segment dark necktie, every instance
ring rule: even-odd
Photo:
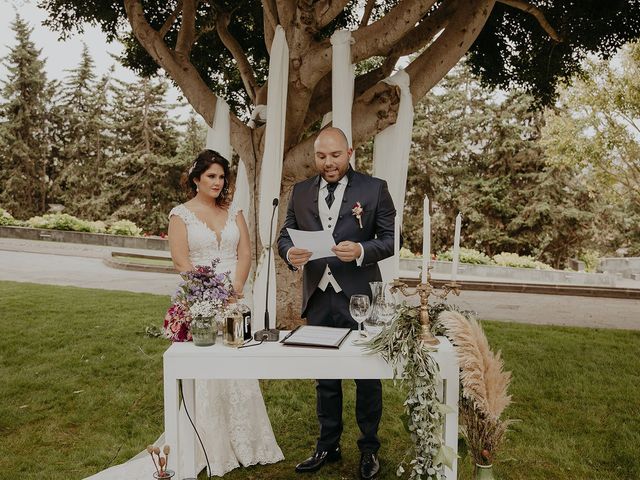
[[[337,187],[338,183],[337,182],[335,183],[328,183],[327,186],[328,193],[326,197],[325,198],[326,204],[330,209],[335,198],[334,193]]]

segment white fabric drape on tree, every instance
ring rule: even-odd
[[[272,251],[270,269],[267,264],[271,218],[273,198],[280,198],[283,157],[288,79],[289,53],[284,30],[281,26],[277,26],[274,37],[270,54],[267,103],[267,119],[265,135],[265,144],[260,175],[259,212],[259,235],[264,246],[258,262],[253,291],[253,320],[252,330],[256,331],[264,328],[264,320],[267,272],[270,276],[270,285],[268,302],[270,315],[270,328],[276,328],[276,287],[274,255],[278,253]],[[273,224],[276,233],[278,221],[278,213],[276,208]]]
[[[229,106],[225,100],[218,97],[217,100],[215,113],[212,127],[208,128],[205,148],[217,151],[228,160],[231,161],[232,155],[232,148],[230,140],[230,111]],[[235,183],[234,203],[244,212],[245,217],[247,216],[251,198],[249,188],[249,184],[244,161],[240,159],[237,171]]]
[[[331,114],[332,126],[339,128],[344,132],[347,137],[349,146],[353,146],[352,137],[352,109],[354,90],[354,69],[351,59],[351,46],[353,42],[350,30],[338,30],[331,36],[332,52],[332,110]],[[352,168],[355,164],[355,155],[353,155],[350,161]]]
[[[401,91],[399,108],[396,122],[375,136],[373,159],[373,176],[386,180],[396,209],[396,248],[394,257],[386,259],[379,264],[384,282],[390,282],[399,275],[396,271],[399,240],[398,233],[402,224],[409,156],[412,140],[412,130],[414,113],[412,99],[409,87],[410,83],[409,76],[403,69],[383,81],[387,83],[398,86]]]

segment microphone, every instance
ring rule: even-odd
[[[264,329],[254,333],[254,340],[259,341],[279,341],[279,332],[276,328],[272,329],[270,328],[269,307],[269,295],[271,254],[273,239],[273,222],[276,210],[279,203],[279,199],[274,197],[272,204],[272,212],[270,226],[268,252],[267,275],[265,306]]]

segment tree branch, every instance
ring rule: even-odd
[[[563,41],[562,37],[552,26],[547,20],[543,12],[535,6],[523,0],[497,0],[501,3],[523,11],[530,14],[535,17],[540,25],[554,41],[559,43]]]
[[[414,105],[434,86],[438,83],[455,64],[461,59],[471,46],[484,26],[496,0],[480,0],[472,2],[465,2],[458,8],[449,21],[448,25],[439,37],[417,58],[405,69],[410,76],[412,97]]]
[[[409,55],[419,50],[428,44],[439,31],[446,27],[456,7],[459,3],[457,0],[452,0],[444,3],[433,13],[424,19],[414,28],[406,33],[390,50],[389,55],[398,57]]]
[[[254,72],[242,47],[232,34],[228,30],[228,26],[230,22],[230,13],[218,9],[216,20],[216,29],[219,36],[224,45],[230,52],[235,60],[245,88],[252,102],[255,103],[256,95],[258,87]]]
[[[368,139],[396,121],[400,98],[399,87],[382,82],[378,82],[355,100],[352,111],[352,125],[354,126],[352,131],[353,147],[357,147]],[[298,181],[302,178],[307,178],[315,173],[313,166],[313,146],[316,136],[311,135],[288,151],[285,157],[285,161],[287,176],[283,177],[283,183],[285,187],[292,182]]]
[[[296,1],[292,0],[275,0],[277,12],[277,16],[280,24],[288,31],[288,27],[292,22],[295,16],[296,6]]]
[[[364,11],[363,16],[359,25],[359,28],[365,27],[368,23],[374,6],[375,4],[375,0],[367,0]]]
[[[159,33],[150,26],[145,17],[142,7],[141,0],[123,0],[128,19],[135,37],[154,60],[178,86],[196,112],[201,115],[208,125],[212,125],[217,102],[217,97],[201,78],[197,70],[184,55],[178,55],[168,47]],[[246,146],[249,136],[249,128],[240,121],[236,116],[231,114],[231,137],[234,150],[248,154]]]
[[[182,20],[177,39],[175,52],[188,57],[195,39],[195,27],[196,5],[196,0],[186,0],[183,2],[182,15]]]
[[[271,52],[271,47],[275,33],[275,29],[278,23],[275,11],[275,7],[272,2],[272,0],[262,0],[263,10],[263,26],[265,42],[265,46],[267,47],[267,51]]]
[[[409,31],[419,22],[437,0],[401,0],[391,11],[381,18],[368,26],[360,28],[353,33],[354,43],[352,50],[352,60],[354,64],[372,56],[384,55]]]
[[[312,96],[312,100],[304,122],[303,131],[305,131],[325,114],[331,110],[332,106],[332,93],[331,74],[329,73],[318,82]],[[356,77],[354,85],[354,98],[357,98],[377,83],[390,75],[398,59],[397,57],[388,57],[383,65],[366,73]]]
[[[169,16],[162,26],[159,31],[160,37],[164,38],[175,22],[182,8],[183,3],[182,0],[178,0],[177,6]]]
[[[349,0],[323,0],[315,3],[315,10],[316,26],[318,30],[322,29],[337,17],[344,9],[349,2]]]

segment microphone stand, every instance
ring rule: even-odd
[[[273,223],[275,212],[279,202],[278,198],[273,198],[273,206],[270,227],[268,253],[267,274],[266,293],[265,306],[264,329],[258,331],[254,333],[254,340],[262,342],[265,341],[270,342],[275,341],[279,341],[279,330],[276,328],[272,329],[270,328],[269,309],[269,295],[270,273],[271,250],[272,250]]]

